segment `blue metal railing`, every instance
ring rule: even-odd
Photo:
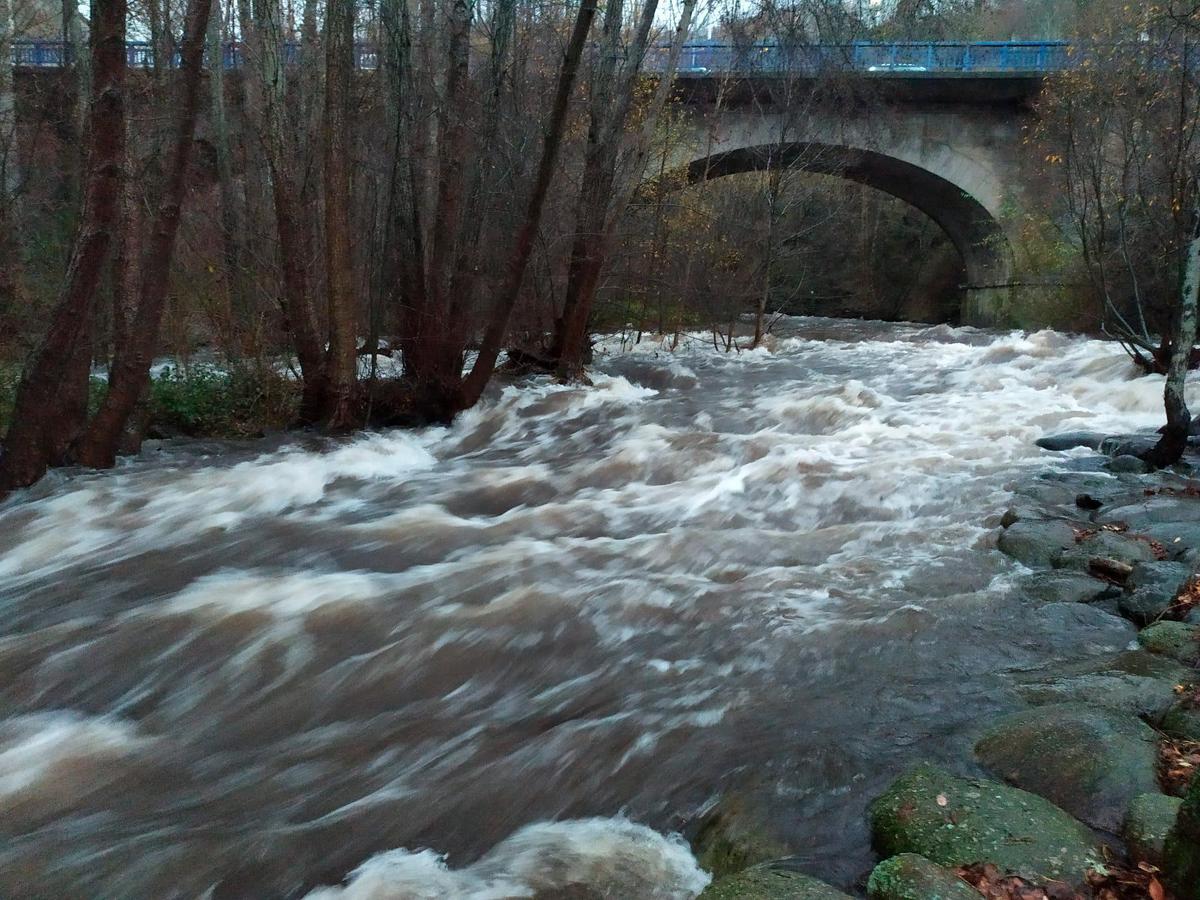
[[[702,76],[709,73],[768,74],[772,72],[809,73],[832,70],[848,70],[878,74],[951,74],[955,73],[1036,74],[1063,70],[1077,63],[1078,56],[1067,42],[1052,41],[1040,42],[933,42],[817,44],[787,46],[773,43],[755,43],[741,46],[714,42],[697,42],[684,45],[678,71],[681,76]],[[652,70],[665,68],[667,48],[655,48],[646,67]]]
[[[713,41],[701,41],[685,44],[677,73],[683,77],[702,77],[709,74],[732,73],[740,74],[803,73],[843,69],[876,74],[941,74],[964,73],[1003,74],[1036,74],[1063,70],[1077,64],[1079,56],[1068,43],[1060,41],[873,43],[786,45],[763,42],[739,45]],[[60,41],[13,41],[12,46],[13,62],[17,68],[61,68],[75,60],[75,48]],[[147,42],[131,42],[126,46],[129,66],[146,69],[154,64],[154,47]],[[231,42],[223,45],[221,65],[227,69],[238,69],[245,59],[242,44]],[[368,71],[379,67],[378,53],[370,44],[356,45],[356,66]],[[668,57],[668,47],[653,47],[644,67],[649,71],[663,71]],[[302,54],[302,45],[290,41],[284,45],[285,62],[296,63]],[[170,61],[171,66],[180,64],[177,50]]]

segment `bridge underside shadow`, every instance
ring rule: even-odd
[[[942,229],[962,257],[969,291],[987,290],[1009,283],[1013,269],[1013,254],[1008,238],[995,218],[981,203],[952,182],[920,167],[888,155],[864,149],[809,142],[743,147],[710,155],[687,164],[687,183],[694,184],[718,177],[749,172],[780,169],[841,177],[881,191],[898,198],[924,213]]]

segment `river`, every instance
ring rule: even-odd
[[[113,473],[56,475],[0,507],[0,896],[56,898],[339,897],[511,897],[566,881],[588,881],[616,896],[690,898],[704,883],[681,839],[670,836],[722,794],[736,794],[768,815],[806,870],[847,888],[871,865],[864,805],[914,760],[942,760],[962,770],[979,717],[1016,707],[1012,671],[1112,652],[1129,638],[1089,609],[1032,608],[1009,590],[1019,568],[994,550],[994,527],[1016,481],[1052,459],[1032,444],[1042,434],[1075,428],[1126,431],[1159,424],[1161,380],[1138,378],[1116,345],[1063,336],[796,318],[781,323],[773,352],[719,353],[701,340],[669,353],[649,342],[621,352],[614,338],[602,346],[590,388],[541,382],[503,390],[449,428],[375,434],[342,441],[297,437],[234,446],[187,442],[150,449]],[[370,859],[347,891],[331,887]]]

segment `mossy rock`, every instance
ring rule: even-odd
[[[1166,839],[1177,818],[1182,802],[1179,798],[1172,797],[1159,793],[1151,793],[1137,796],[1130,807],[1122,832],[1130,857],[1135,863],[1142,862],[1161,868],[1163,864],[1163,856]]]
[[[874,847],[884,857],[916,852],[938,865],[952,867],[990,861],[1003,871],[1034,879],[1052,879],[1081,883],[1089,870],[1099,866],[1100,854],[1091,831],[1062,810],[1034,794],[989,780],[960,778],[926,765],[898,779],[869,809]]]
[[[1019,713],[1002,719],[976,744],[976,756],[988,768],[1009,783],[1044,797],[1089,825],[1116,833],[1120,828],[1136,795],[1157,792],[1157,734],[1133,715],[1112,710],[1073,704],[1058,704]]]
[[[725,798],[704,817],[700,829],[691,843],[698,862],[702,868],[718,879],[741,871],[757,864],[789,856],[792,850],[772,835],[764,823],[766,818],[754,813],[743,799],[735,795]]]
[[[1200,741],[1200,706],[1190,699],[1185,698],[1174,704],[1162,718],[1160,725],[1162,732],[1175,739],[1191,741]]]
[[[917,854],[900,854],[882,862],[871,872],[867,887],[868,897],[872,900],[979,900],[979,893],[952,872]]]
[[[852,900],[849,896],[814,878],[786,868],[768,864],[756,866],[733,875],[727,876],[710,885],[700,896],[699,900]]]
[[[1138,640],[1146,650],[1193,666],[1200,665],[1200,626],[1173,621],[1161,621],[1144,629],[1139,633]]]
[[[1187,797],[1183,802],[1174,827],[1167,838],[1164,853],[1164,872],[1168,883],[1175,892],[1177,900],[1200,900],[1200,773],[1193,778]]]

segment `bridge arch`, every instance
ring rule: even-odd
[[[943,230],[962,258],[967,279],[966,290],[987,290],[1010,282],[1013,270],[1013,250],[1004,229],[988,209],[959,185],[923,167],[880,151],[809,141],[744,146],[710,154],[693,160],[685,166],[687,184],[696,184],[719,177],[741,173],[782,169],[841,177],[887,193],[923,212]]]

